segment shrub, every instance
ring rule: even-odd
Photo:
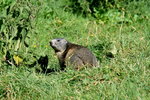
[[[33,32],[34,24],[34,20],[37,12],[37,8],[36,7],[33,3],[28,1],[28,0],[23,1],[21,0],[2,0],[0,3],[0,14],[1,12],[0,19],[0,50],[0,55],[2,55],[5,61],[6,61],[10,64],[12,64],[13,60],[15,60],[15,64],[18,64],[20,60],[21,62],[22,60],[19,56],[19,54],[20,50],[24,48],[24,49],[28,47],[28,44],[26,43],[26,39],[30,37],[28,37],[29,32],[31,35]]]

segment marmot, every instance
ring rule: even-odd
[[[70,65],[69,64],[73,65],[75,69],[79,70],[83,68],[84,66],[93,67],[98,67],[99,65],[97,59],[92,53],[89,49],[83,46],[71,43],[66,40],[62,38],[57,38],[55,39],[54,39],[50,41],[50,45],[54,50],[58,58],[61,69],[62,70],[64,70],[66,66]]]

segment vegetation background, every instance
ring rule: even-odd
[[[150,0],[0,0],[0,99],[5,100],[62,100],[77,100],[113,100],[150,100]],[[56,56],[54,56],[54,51],[49,46],[49,41],[54,38],[58,38],[59,37],[64,38],[74,43],[88,47],[96,56],[99,60],[101,68],[87,69],[80,71],[75,71],[68,68],[65,72],[59,71],[59,65]]]

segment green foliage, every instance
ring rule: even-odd
[[[116,0],[69,0],[68,7],[69,7],[72,12],[73,10],[73,13],[84,14],[82,15],[87,16],[91,14],[92,15],[94,15],[95,11],[96,10],[97,10],[101,13],[103,13],[107,11],[109,9],[115,6],[116,4]]]
[[[29,46],[28,45],[25,41],[28,36],[29,32],[31,35],[33,31],[32,30],[34,24],[33,22],[35,18],[38,8],[29,1],[23,1],[17,0],[7,1],[3,0],[2,2],[1,0],[0,13],[1,13],[0,18],[0,37],[1,46],[0,44],[1,49],[1,53],[3,54],[5,60],[10,60],[8,61],[12,62],[12,56],[14,55],[18,55],[19,52],[21,48],[25,47],[24,49]]]
[[[66,0],[69,2],[66,3],[67,5],[68,6],[64,8],[68,11],[70,11],[76,14],[82,15],[86,17],[91,17],[91,16],[95,18],[100,21],[112,23],[131,23],[131,22],[136,20],[141,19],[140,12],[140,11],[136,13],[134,12],[135,13],[128,12],[129,7],[132,7],[131,9],[137,9],[133,7],[136,7],[140,5],[140,7],[144,4],[146,3],[144,2],[149,2],[148,0],[144,0],[140,1],[136,0],[68,0],[70,1]],[[132,6],[127,6],[129,5],[134,5]],[[146,4],[147,6],[149,5],[147,4]],[[133,10],[129,10],[131,11]]]
[[[97,17],[95,14],[100,13],[98,14],[102,14],[106,12],[111,9],[118,9],[118,8],[120,5],[120,3],[125,1],[126,2],[130,2],[127,0],[120,0],[122,1],[118,0],[69,0],[67,6],[68,4],[68,10],[69,8],[72,12],[73,10],[73,13],[82,14],[85,16],[91,15]]]

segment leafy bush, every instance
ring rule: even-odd
[[[126,9],[128,4],[132,4],[133,5],[129,7],[135,6],[134,7],[139,5],[135,4],[138,3],[139,0],[69,0],[69,1],[67,0],[67,5],[66,10],[69,11],[70,11],[76,14],[80,14],[86,17],[91,16],[99,20],[101,20],[105,22],[122,23],[123,22],[127,23],[131,23],[130,17],[131,13],[129,13]],[[140,16],[136,15],[133,15],[131,16],[135,18],[133,20],[137,19]],[[145,1],[147,2],[147,0],[142,0]]]
[[[96,17],[95,14],[96,12],[97,14],[97,10],[100,14],[106,13],[105,12],[112,8],[117,8],[117,4],[118,6],[121,1],[115,0],[69,0],[68,5],[68,9],[69,7],[72,12],[73,10],[73,13],[82,14],[85,16],[91,15],[95,17]]]
[[[24,49],[28,47],[28,45],[25,40],[30,37],[28,37],[29,32],[31,34],[33,33],[34,23],[35,25],[34,21],[37,11],[37,7],[31,2],[30,2],[27,0],[24,1],[20,0],[2,0],[0,3],[1,4],[0,9],[0,14],[1,12],[0,19],[0,44],[1,50],[0,55],[2,55],[6,61],[10,64],[13,64],[12,61],[15,60],[15,64],[17,64],[23,60],[19,57],[19,53],[22,47],[23,50]]]

